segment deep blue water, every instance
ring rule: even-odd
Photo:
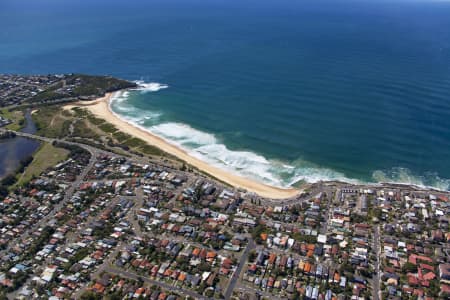
[[[340,179],[370,181],[392,181],[437,186],[448,190],[450,184],[450,2],[422,0],[361,1],[341,0],[298,1],[272,0],[253,1],[223,0],[110,1],[4,0],[0,2],[0,73],[55,73],[78,72],[113,75],[129,79],[168,84],[168,88],[153,92],[132,92],[114,102],[113,109],[129,119],[186,148],[194,155],[225,168],[278,185],[288,185],[298,180]]]

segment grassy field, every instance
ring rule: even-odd
[[[105,138],[113,143],[128,147],[131,150],[147,155],[162,156],[169,157],[169,155],[158,148],[149,144],[143,140],[134,137],[121,131],[111,124],[102,119],[96,117],[86,110],[81,108],[73,108],[72,111],[77,118],[82,118],[84,122],[76,122],[75,125],[74,136],[89,138],[93,138],[98,141],[101,137]]]
[[[35,176],[39,175],[48,168],[55,165],[60,162],[66,159],[69,155],[69,151],[65,149],[55,147],[48,143],[44,143],[40,148],[34,156],[33,160],[30,164],[25,170],[18,180],[17,184],[22,185],[28,182]]]
[[[9,111],[7,109],[4,109],[0,110],[0,116],[1,116],[14,122],[6,126],[7,129],[12,130],[18,131],[19,130],[23,127],[24,123],[24,116],[23,112],[19,110]]]
[[[87,138],[89,139],[100,140],[101,133],[96,127],[91,125],[87,120],[77,120],[74,124],[74,128],[73,135],[77,137]]]
[[[69,133],[69,129],[71,121],[71,117],[66,114],[59,106],[49,106],[45,107],[41,107],[38,112],[34,113],[32,117],[36,125],[38,130],[37,134],[53,138],[62,137],[66,137]]]
[[[155,156],[159,157],[163,156],[167,158],[176,159],[154,146],[149,144],[145,141],[134,137],[121,131],[113,125],[100,118],[95,117],[88,110],[81,108],[73,108],[70,110],[65,110],[60,106],[46,106],[40,108],[38,112],[34,113],[32,116],[38,128],[38,134],[41,135],[54,138],[57,137],[61,138],[66,137],[72,138],[76,137],[83,138],[96,143],[100,143],[121,151],[131,151],[149,156]],[[72,123],[73,129],[72,135],[69,129]]]

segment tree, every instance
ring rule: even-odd
[[[200,200],[203,195],[203,190],[201,185],[200,185],[196,187],[194,194],[194,200],[196,201],[200,201]]]
[[[341,269],[344,273],[345,272],[352,274],[354,273],[354,269],[352,265],[348,263],[344,263],[341,265]]]
[[[0,196],[2,197],[6,197],[8,194],[8,188],[5,186],[0,184]]]
[[[253,249],[249,254],[248,258],[248,262],[251,262],[255,260],[257,255],[255,251]]]
[[[113,293],[108,295],[105,297],[105,299],[110,300],[119,300],[124,298],[119,294],[117,293]]]
[[[253,229],[252,233],[252,238],[254,239],[256,243],[260,244],[262,243],[261,234],[265,232],[266,228],[264,225],[260,224]]]
[[[210,298],[214,296],[214,290],[212,289],[207,289],[205,292],[205,296]]]
[[[406,262],[403,267],[403,271],[406,273],[413,273],[417,272],[417,266],[409,262]]]
[[[7,175],[6,177],[2,179],[0,183],[1,183],[1,185],[5,186],[9,186],[14,184],[17,180],[15,176],[11,175]]]
[[[203,262],[198,265],[198,270],[203,272],[207,272],[211,271],[211,266],[207,263]]]
[[[99,300],[103,298],[98,294],[91,291],[85,291],[80,297],[81,300]]]

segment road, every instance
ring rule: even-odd
[[[251,295],[258,294],[265,298],[266,299],[272,299],[278,300],[285,299],[271,293],[266,291],[260,290],[257,288],[245,285],[243,283],[239,283],[235,289],[236,292],[242,292],[242,293]]]
[[[195,299],[212,299],[201,295],[193,291],[180,288],[164,282],[153,280],[145,276],[143,276],[127,271],[110,266],[106,266],[101,270],[109,273],[119,275],[122,277],[131,279],[136,280],[141,280],[150,284],[159,286],[168,291],[174,291],[178,293],[183,296],[189,296]]]
[[[106,267],[112,264],[114,259],[116,258],[118,254],[122,249],[122,244],[119,242],[117,246],[115,248],[107,257],[99,267],[92,273],[90,275],[91,280],[95,278],[98,278],[101,273],[104,272]],[[84,286],[75,291],[71,296],[71,299],[80,299],[84,292],[86,291],[87,285],[84,285]]]
[[[238,280],[239,279],[244,266],[247,262],[248,256],[250,251],[254,249],[255,249],[256,246],[252,238],[249,238],[247,246],[244,251],[240,259],[237,267],[233,273],[233,274],[230,280],[227,288],[224,294],[225,299],[230,299],[236,284]]]
[[[88,173],[95,163],[98,150],[84,147],[82,147],[89,151],[91,155],[90,160],[87,166],[83,170],[80,175],[78,175],[76,179],[65,192],[65,195],[63,199],[53,207],[53,208],[45,217],[41,219],[31,227],[24,231],[21,235],[21,239],[24,240],[28,238],[32,232],[36,231],[36,229],[48,223],[52,219],[54,218],[55,214],[61,210],[67,203],[72,197],[76,189],[84,179]],[[3,254],[5,250],[0,253]]]
[[[328,231],[328,227],[333,214],[333,201],[336,201],[337,198],[339,193],[339,189],[336,190],[335,200],[331,199],[331,192],[326,194],[328,198],[325,216],[326,219],[325,220],[322,224],[320,231],[321,234],[326,235]]]
[[[373,279],[373,287],[372,296],[374,300],[378,300],[381,299],[380,294],[381,293],[380,288],[381,275],[380,272],[380,235],[379,231],[380,231],[379,225],[378,225],[374,227],[373,246],[374,246],[376,259],[375,263],[375,267]]]
[[[29,236],[39,228],[50,222],[50,220],[54,219],[55,214],[61,210],[72,197],[76,189],[84,179],[90,170],[94,166],[96,159],[96,151],[88,150],[91,154],[90,160],[87,166],[83,168],[83,171],[79,174],[74,182],[70,184],[70,187],[65,191],[65,195],[63,199],[53,207],[53,208],[45,217],[41,219],[31,227],[30,227],[22,233],[20,237],[22,240],[26,240]],[[15,298],[17,291],[15,291],[7,295],[11,298]],[[28,278],[26,282],[23,286],[29,286],[31,278]],[[1,255],[10,248],[10,244],[7,249],[1,252]]]
[[[199,172],[193,172],[182,171],[175,167],[168,164],[161,160],[150,160],[146,158],[130,153],[129,160],[132,162],[151,165],[166,168],[166,169],[179,174],[183,176],[188,178],[194,174],[199,178],[202,178],[208,181],[214,181]],[[34,139],[50,143],[55,142],[59,142],[78,146],[83,148],[91,152],[96,151],[99,153],[103,153],[114,156],[117,156],[118,154],[109,151],[97,149],[97,148],[81,143],[70,141],[63,139],[50,138],[22,132],[16,131],[12,131],[18,136]],[[301,190],[300,195],[291,198],[272,200],[274,199],[261,198],[261,204],[265,206],[267,205],[288,206],[304,201],[305,197],[301,195]],[[228,186],[216,181],[215,184],[218,187],[222,187],[231,190],[238,191],[233,187]],[[1,131],[5,130],[0,128],[0,132]]]
[[[53,216],[72,196],[75,190],[86,176],[95,163],[95,160],[99,153],[106,153],[115,156],[116,154],[101,150],[95,148],[81,143],[73,142],[69,142],[63,139],[54,139],[21,132],[15,132],[17,136],[20,136],[40,140],[46,142],[51,143],[56,141],[78,146],[89,151],[91,154],[91,159],[89,164],[77,178],[76,182],[73,183],[67,191],[64,200],[57,205],[48,216]],[[247,245],[242,254],[235,270],[224,293],[225,299],[230,299],[235,289],[240,277],[245,264],[247,263],[248,255],[251,250],[255,249],[255,242],[250,238]],[[178,289],[181,293],[189,295],[195,298],[205,299],[204,297],[194,292],[188,291],[157,281],[129,272],[111,267],[109,263],[106,267],[105,263],[101,268],[102,270],[122,275],[125,275],[131,278],[140,278],[143,280],[159,285],[168,289]],[[297,202],[302,198],[309,198],[307,197],[297,197],[278,201],[277,202],[278,205],[289,205]],[[159,165],[159,163],[151,162],[144,158],[135,156],[134,155],[129,160],[133,162],[142,163],[147,163],[155,165]],[[165,167],[188,178],[193,174],[184,172],[174,168]],[[139,225],[133,219],[130,213],[129,218],[132,223],[135,230],[140,230]],[[39,224],[46,223],[48,218],[45,218],[39,222]],[[135,195],[139,198],[139,202],[142,202],[142,195]],[[139,203],[133,210],[137,209],[143,204]]]
[[[195,174],[199,179],[200,177],[206,180],[212,181],[210,178],[200,173],[194,172],[183,171],[177,168],[173,165],[168,164],[160,159],[150,159],[133,154],[129,152],[129,157],[126,158],[131,162],[139,164],[147,164],[156,168],[162,168],[172,172],[176,173],[181,176],[188,178]],[[122,155],[105,150],[101,150],[92,146],[77,142],[64,140],[66,139],[50,138],[18,131],[5,130],[0,127],[0,132],[5,131],[9,131],[14,133],[18,136],[34,139],[50,143],[57,142],[64,143],[81,147],[91,152],[102,153],[111,156],[124,156]],[[223,186],[221,183],[215,182],[218,187]]]

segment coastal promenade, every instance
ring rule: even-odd
[[[97,153],[95,154],[103,153],[111,155],[118,155],[116,154],[105,150],[101,150],[86,144],[70,141],[64,139],[52,138],[45,137],[33,134],[16,131],[8,131],[13,132],[18,136],[33,139],[49,143],[57,142],[64,143],[71,145],[75,145],[81,147],[85,149],[91,153]],[[300,191],[295,190],[296,191],[295,196],[285,197],[284,198],[278,197],[264,197],[264,194],[256,193],[262,201],[262,204],[270,204],[285,205],[289,205],[298,201],[301,196]],[[130,153],[130,159],[135,162],[143,162],[143,160],[147,163],[152,165],[161,164],[154,161],[146,159]],[[190,173],[176,169],[164,163],[164,167],[181,174],[189,177],[189,174]],[[0,132],[5,130],[0,128]],[[234,188],[239,189],[239,187],[234,186]],[[276,187],[272,189],[278,190]],[[213,176],[217,178],[214,173]],[[273,187],[267,186],[269,188]]]
[[[254,193],[257,199],[261,200],[261,205],[274,205],[287,206],[292,205],[301,201],[306,201],[314,197],[316,192],[318,193],[324,189],[329,191],[331,187],[336,186],[346,187],[350,185],[357,189],[364,189],[378,187],[395,188],[399,188],[401,187],[419,191],[424,191],[435,190],[428,187],[426,188],[409,184],[387,183],[352,184],[338,181],[329,181],[327,182],[320,182],[310,186],[309,193],[305,194],[304,191],[295,189],[287,190],[281,189],[274,187],[263,185],[271,189],[271,195],[275,197],[267,197],[263,194],[250,190],[246,192]],[[28,133],[8,130],[8,131],[13,132],[18,136],[37,140],[50,143],[57,142],[65,143],[71,145],[75,145],[83,148],[92,153],[104,153],[110,155],[117,155],[117,154],[106,150],[102,150],[86,144],[55,138],[50,138]],[[144,162],[153,165],[160,164],[167,168],[184,175],[188,175],[190,173],[176,169],[175,170],[172,166],[141,157],[133,154],[129,154],[130,159],[135,162]],[[290,191],[285,198],[282,192],[279,196],[272,194],[278,190]],[[239,190],[241,187],[230,184],[230,185]],[[0,133],[7,130],[0,128]],[[213,177],[221,179],[213,173]]]

